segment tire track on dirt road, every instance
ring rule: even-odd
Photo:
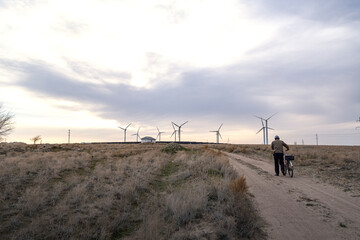
[[[253,159],[237,154],[226,153],[229,157],[230,162],[233,166],[240,174],[245,176],[250,192],[254,195],[256,203],[260,213],[267,223],[266,230],[270,239],[296,239],[360,239],[360,198],[352,196],[328,184],[316,182],[316,180],[306,176],[297,176],[295,167],[294,178],[286,176],[274,176],[274,165],[268,162]]]

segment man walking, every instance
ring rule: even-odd
[[[289,147],[284,141],[280,140],[279,135],[278,137],[276,134],[275,139],[271,144],[271,149],[274,150],[273,157],[274,155],[275,170],[276,176],[279,176],[279,162],[281,166],[281,170],[283,174],[284,175],[285,175],[284,164],[283,157],[284,159],[284,153],[283,148],[284,146],[287,150],[288,152],[289,148]]]

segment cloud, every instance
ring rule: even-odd
[[[226,69],[206,69],[195,71],[183,72],[178,84],[170,84],[162,83],[153,88],[141,88],[121,83],[109,83],[105,81],[101,84],[78,81],[48,68],[34,65],[25,65],[23,70],[27,76],[18,84],[31,92],[50,98],[67,100],[81,103],[91,111],[106,119],[115,119],[130,118],[140,121],[156,121],[156,119],[170,118],[219,119],[224,119],[234,122],[241,120],[248,119],[254,114],[271,114],[275,112],[287,112],[302,115],[326,116],[322,121],[327,122],[342,121],[350,118],[351,113],[345,110],[344,106],[355,108],[359,102],[354,102],[354,98],[359,98],[356,89],[360,89],[360,83],[354,78],[343,78],[343,75],[328,77],[330,76],[321,71],[310,73],[300,71],[294,76],[293,70],[286,70],[286,66],[282,67],[275,63],[264,68],[256,66],[244,65],[233,66],[229,69],[247,69],[252,68],[262,73],[251,75],[241,72],[235,73]]]
[[[62,107],[74,111],[79,106],[104,119],[120,121],[136,121],[151,124],[161,121],[205,121],[216,127],[222,122],[246,128],[261,125],[252,115],[267,117],[278,111],[275,121],[282,128],[305,128],[312,125],[333,124],[352,121],[360,108],[359,88],[360,37],[359,4],[355,1],[288,1],[276,0],[271,2],[260,0],[249,2],[233,0],[222,3],[215,1],[158,1],[137,1],[78,1],[69,9],[70,1],[51,2],[31,1],[27,7],[18,2],[14,5],[0,5],[0,19],[3,23],[0,29],[4,37],[0,39],[0,74],[7,77],[0,80],[3,87],[17,86],[36,97],[41,96],[56,108]],[[56,99],[69,102],[64,106],[53,103]]]
[[[70,2],[66,1],[59,2],[53,1],[48,2],[32,1],[31,6],[26,7],[19,4],[15,7],[1,9],[0,21],[7,27],[0,27],[5,36],[0,43],[0,49],[6,49],[6,53],[1,56],[17,60],[39,60],[67,70],[67,61],[80,62],[107,72],[116,69],[120,72],[130,73],[133,79],[132,83],[137,86],[149,84],[149,80],[140,80],[149,77],[152,81],[167,70],[168,66],[177,65],[198,68],[203,68],[225,66],[243,57],[245,52],[260,43],[265,42],[274,30],[274,26],[263,22],[256,21],[246,14],[246,7],[233,0],[225,4],[215,1],[173,1],[169,3],[165,1],[142,1],[138,2],[118,1],[93,1],[89,3],[85,1]],[[148,64],[153,63],[154,57],[161,60],[161,64],[151,64],[151,73]],[[86,9],[82,6],[86,3]]]
[[[92,66],[85,62],[74,61],[68,60],[67,65],[73,74],[79,78],[86,82],[90,82],[99,83],[99,84],[108,82],[113,83],[121,83],[130,84],[131,82],[131,73],[125,72],[120,72],[113,70],[99,70],[95,67],[97,66]]]
[[[48,97],[66,99],[95,105],[101,105],[104,112],[114,112],[113,118],[119,118],[123,115],[128,115],[137,118],[144,119],[165,116],[183,115],[188,117],[193,116],[204,116],[221,114],[230,115],[237,115],[241,112],[249,112],[253,103],[249,102],[246,92],[246,87],[245,83],[240,82],[234,85],[234,80],[220,81],[214,73],[209,72],[183,73],[182,80],[179,84],[175,85],[162,84],[154,88],[138,88],[123,84],[112,84],[108,83],[100,84],[88,83],[80,82],[48,69],[37,66],[27,66],[25,71],[29,74],[18,84],[32,92],[36,92]]]
[[[251,2],[253,9],[258,14],[264,16],[272,16],[277,18],[281,18],[285,16],[300,16],[305,19],[309,19],[327,24],[337,24],[352,21],[357,21],[360,17],[360,12],[358,11],[360,7],[359,1],[355,0],[346,0],[340,1],[336,0],[322,1],[305,0],[300,2],[295,0],[275,0],[270,2],[265,0],[257,0]]]

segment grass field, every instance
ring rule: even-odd
[[[175,144],[136,144],[132,145],[110,144],[28,145],[19,143],[1,143],[0,149],[0,239],[237,239],[241,238],[252,239],[263,239],[262,222],[253,206],[252,198],[247,191],[246,179],[236,174],[229,164],[227,158],[216,149],[212,149],[205,145],[182,146]]]

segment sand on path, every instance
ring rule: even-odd
[[[308,176],[302,176],[296,175],[296,163],[295,161],[294,177],[284,176],[275,176],[273,164],[236,154],[226,153],[229,157],[230,162],[233,166],[240,174],[245,176],[250,192],[254,197],[258,209],[261,215],[266,221],[266,229],[269,239],[290,239],[294,240],[301,239],[360,239],[360,197],[354,196],[335,187],[321,182]]]

